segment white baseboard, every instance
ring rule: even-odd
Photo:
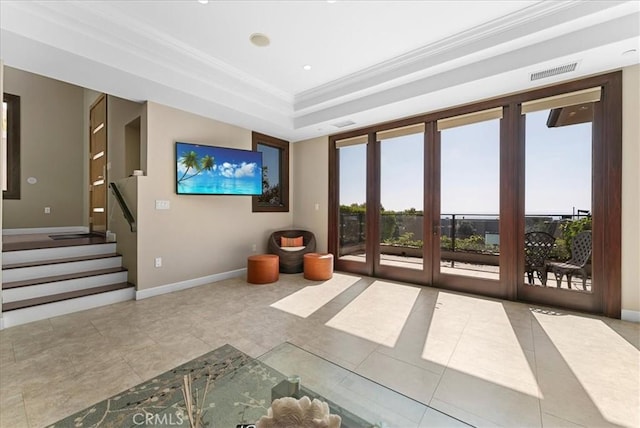
[[[33,228],[25,228],[5,229],[1,230],[3,235],[11,235],[34,234],[42,234],[65,233],[88,233],[90,229],[86,226],[68,226],[64,227],[55,227]]]
[[[3,330],[4,328],[4,318],[0,316],[0,330]]]
[[[622,309],[621,314],[621,319],[627,321],[633,322],[640,323],[640,311],[628,310]]]
[[[246,274],[246,268],[242,268],[236,270],[220,273],[198,278],[150,288],[136,291],[136,300],[139,300],[164,294],[204,285],[223,280],[242,276]]]
[[[128,288],[123,289],[56,302],[10,311],[3,314],[3,328],[8,328],[19,325],[76,312],[134,299],[134,291],[132,286]]]

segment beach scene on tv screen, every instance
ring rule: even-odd
[[[182,143],[176,143],[177,172],[176,177],[178,194],[218,194],[241,195],[259,195],[262,191],[262,158],[261,153],[235,149]]]

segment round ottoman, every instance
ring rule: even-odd
[[[279,258],[277,255],[269,254],[264,254],[260,255],[248,256],[247,267],[247,282],[255,284],[264,284],[278,281],[279,277]]]
[[[331,254],[308,253],[304,255],[304,278],[306,279],[319,281],[322,280],[327,280],[332,278],[333,270],[333,255]]]

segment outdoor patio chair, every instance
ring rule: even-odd
[[[534,285],[534,273],[537,273],[538,278],[544,287],[547,283],[547,273],[546,262],[555,244],[555,238],[548,233],[539,231],[525,233],[525,271],[529,284]]]
[[[586,282],[588,274],[585,267],[591,255],[592,249],[592,240],[591,231],[582,231],[575,236],[572,240],[571,251],[572,255],[571,259],[565,262],[547,262],[547,270],[554,273],[557,283],[557,288],[561,287],[562,276],[567,275],[568,287],[571,288],[571,279],[573,274],[579,274],[582,278],[583,290],[586,290]]]

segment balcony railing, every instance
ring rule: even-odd
[[[500,247],[499,224],[499,216],[495,214],[478,214],[456,213],[454,214],[442,214],[440,222],[440,243],[443,259],[451,258],[453,262],[459,256],[453,257],[450,253],[467,253],[494,257],[483,257],[484,263],[492,264],[491,260],[495,259],[496,266]],[[423,214],[419,212],[413,213],[381,212],[380,235],[381,253],[385,254],[406,255],[410,252],[412,256],[422,257],[424,224]],[[551,256],[555,259],[568,259],[566,244],[562,238],[562,225],[572,221],[589,218],[589,211],[579,210],[574,214],[546,214],[526,215],[525,220],[525,232],[544,231],[557,238],[557,248]],[[366,239],[366,220],[364,212],[342,211],[340,215],[340,255],[363,253]],[[397,248],[405,248],[404,254]],[[405,249],[416,249],[409,252]]]

